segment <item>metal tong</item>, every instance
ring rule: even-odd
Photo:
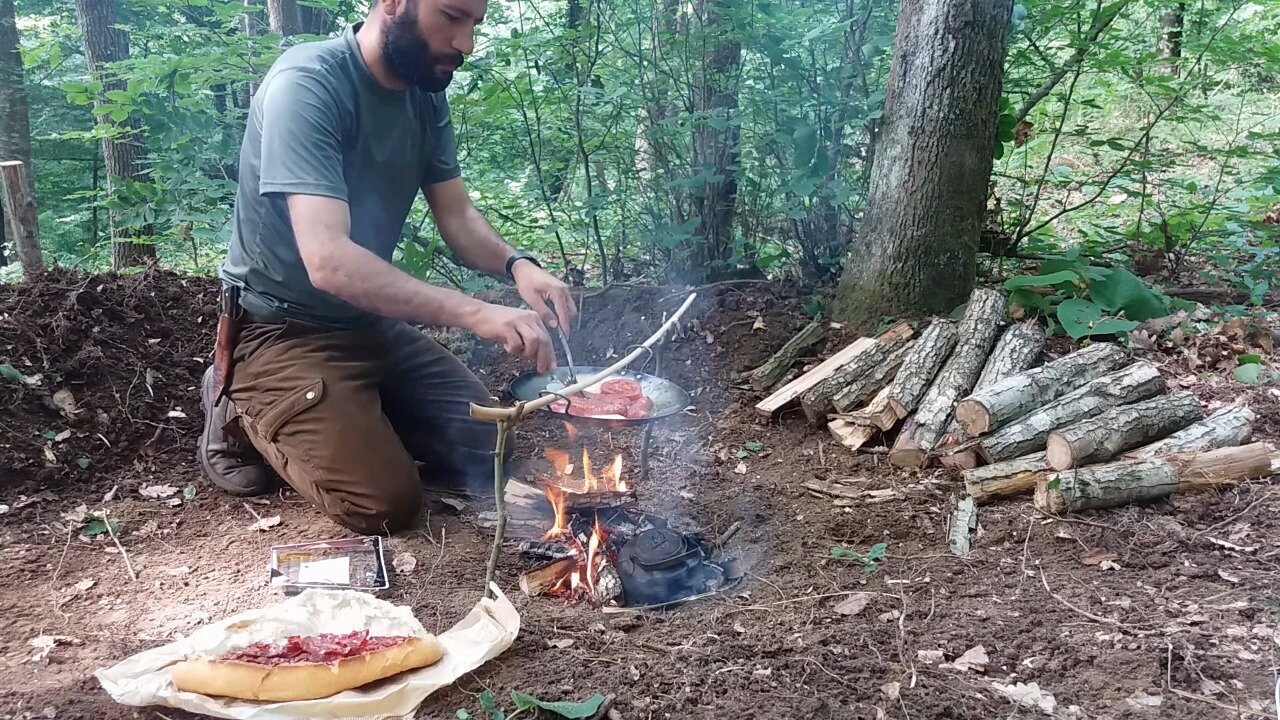
[[[567,337],[557,321],[557,325],[555,329],[565,353],[568,365],[570,384],[577,384],[578,380],[572,353]],[[556,314],[556,309],[550,300],[547,300],[548,307]]]

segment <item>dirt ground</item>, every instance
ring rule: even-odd
[[[1056,700],[1057,718],[1271,718],[1280,636],[1280,497],[1270,480],[1146,505],[1055,520],[1038,515],[1025,500],[983,506],[972,555],[960,560],[947,551],[946,522],[960,483],[946,471],[904,472],[840,448],[793,413],[771,422],[753,413],[754,394],[735,386],[735,373],[755,367],[806,321],[797,298],[763,286],[719,286],[703,293],[667,354],[664,374],[696,393],[696,409],[656,428],[652,477],[638,489],[646,509],[714,534],[741,520],[746,524],[730,546],[750,573],[734,592],[663,613],[606,615],[591,607],[523,597],[515,583],[522,564],[512,551],[503,558],[499,582],[522,614],[523,628],[513,647],[454,686],[426,699],[419,718],[453,718],[460,707],[480,716],[477,695],[486,688],[502,699],[515,689],[547,699],[583,699],[599,691],[621,718],[1045,718],[995,692],[993,684],[1036,683]],[[0,548],[0,718],[185,718],[180,711],[118,706],[104,693],[91,673],[215,619],[278,599],[265,580],[270,545],[345,535],[288,490],[251,505],[221,494],[200,477],[193,459],[199,412],[196,384],[211,345],[214,292],[209,282],[160,272],[137,277],[82,277],[60,272],[36,288],[0,287],[0,359],[40,384],[0,385]],[[413,531],[390,539],[391,553],[413,553],[417,569],[398,577],[387,599],[412,606],[428,629],[444,630],[479,599],[489,538],[465,512],[432,502]],[[643,338],[681,299],[664,291],[616,289],[587,298],[575,342],[579,363],[602,359]],[[897,488],[900,500],[840,509],[802,489],[804,480],[856,476],[870,489]],[[110,510],[137,581],[109,537],[81,538],[62,516],[78,506]],[[1261,417],[1256,435],[1271,442],[1280,437],[1280,390],[1253,387],[1246,398]],[[570,446],[558,424],[541,418],[520,429],[517,452],[536,456],[545,445]],[[481,347],[471,360],[491,388],[500,393],[519,368]],[[874,570],[829,555],[836,544],[862,550],[886,542],[887,558]],[[1244,390],[1214,377],[1195,386],[1206,400],[1218,404]],[[617,432],[590,442],[620,446],[635,469],[638,433]],[[977,645],[985,649],[985,668],[958,668],[949,663]],[[160,483],[191,490],[167,499],[143,497],[139,489]],[[32,638],[67,637],[40,660]],[[869,601],[853,615],[834,610],[854,593]],[[1115,555],[1109,563],[1085,565],[1081,558],[1098,548]],[[253,514],[283,519],[270,531],[253,530]],[[737,452],[760,442],[740,474]]]

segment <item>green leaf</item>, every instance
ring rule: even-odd
[[[92,537],[108,533],[106,521],[105,523],[102,518],[95,517],[90,519],[81,527],[80,532],[87,536]],[[119,522],[113,519],[109,521],[111,533],[119,535]]]
[[[489,716],[490,720],[505,720],[505,712],[497,706],[493,694],[490,690],[485,690],[480,694],[479,698],[481,705],[481,709]]]
[[[1240,354],[1237,359],[1241,365],[1250,364],[1258,364],[1262,363],[1262,356],[1258,354]]]
[[[538,708],[552,712],[566,718],[575,719],[588,718],[595,714],[605,699],[603,695],[597,693],[590,698],[582,702],[547,702],[526,694],[512,690],[511,697],[518,709],[523,710],[533,708]]]
[[[807,124],[795,130],[793,135],[794,159],[794,166],[796,170],[805,171],[811,167],[817,149],[817,138],[815,129]]]
[[[189,484],[183,488],[183,496],[184,500],[189,502],[195,500],[197,493],[195,486]]]
[[[470,720],[471,716],[467,710],[463,709],[458,709],[456,712],[456,717],[460,720]]]
[[[749,457],[750,453],[745,449],[739,449],[735,454],[736,459],[744,459]]]
[[[1077,298],[1063,301],[1058,307],[1057,317],[1065,332],[1076,340],[1093,335],[1114,335],[1130,331],[1138,327],[1139,322],[1104,316],[1101,308],[1093,302]]]
[[[75,463],[83,470],[87,470],[93,462],[89,458],[85,457],[80,457],[75,460]]]
[[[1089,287],[1090,298],[1101,308],[1110,312],[1124,312],[1125,316],[1132,320],[1143,321],[1154,318],[1163,317],[1168,314],[1166,302],[1154,292],[1139,278],[1124,268],[1112,268],[1106,270],[1103,276],[1090,282]]]
[[[9,363],[0,364],[0,376],[13,383],[24,387],[27,383],[26,376]]]
[[[1055,477],[1047,483],[1047,487],[1049,490],[1056,491],[1061,488],[1061,479]]]
[[[1049,274],[1031,276],[1023,275],[1011,277],[1004,282],[1005,289],[1011,291],[1026,287],[1050,287],[1066,282],[1073,282],[1080,279],[1080,275],[1073,270],[1063,270]]]
[[[764,444],[756,441],[748,441],[742,446],[747,450],[753,452],[758,452],[764,449]]]
[[[51,430],[46,430],[41,433],[44,438],[51,441],[55,439],[58,434]]]
[[[839,558],[850,559],[860,557],[859,554],[847,548],[840,546],[831,547],[830,553],[832,557]]]
[[[1008,299],[1008,305],[1018,305],[1025,308],[1037,311],[1046,316],[1050,316],[1054,313],[1048,298],[1030,289],[1022,288],[1012,291]]]
[[[879,561],[884,559],[887,551],[887,543],[882,542],[874,545],[870,548],[866,556],[867,559],[873,561]]]
[[[1249,363],[1241,365],[1233,369],[1233,376],[1236,381],[1243,384],[1254,384],[1260,381],[1263,366],[1258,363]]]

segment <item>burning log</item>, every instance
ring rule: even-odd
[[[894,422],[887,427],[880,426],[887,431],[899,420],[903,420],[915,410],[941,367],[954,347],[958,336],[955,322],[948,319],[937,319],[932,322],[913,346],[888,390],[888,402],[895,416]]]
[[[1252,432],[1252,425],[1256,417],[1252,411],[1242,406],[1229,406],[1214,413],[1208,417],[1162,440],[1125,454],[1126,458],[1143,459],[1176,453],[1195,452],[1240,445],[1248,442]]]
[[[791,404],[807,391],[876,344],[874,339],[863,337],[855,341],[811,370],[785,385],[755,406],[756,411],[764,416],[769,417]]]
[[[1036,485],[1035,504],[1037,508],[1054,514],[1120,506],[1129,503],[1160,498],[1182,491],[1236,484],[1271,474],[1275,454],[1264,442],[1203,452],[1179,454],[1160,458],[1129,460],[1060,472],[1043,479]]]
[[[542,541],[526,540],[518,543],[518,552],[523,555],[538,557],[550,560],[559,560],[575,555],[575,551],[561,543],[552,541]]]
[[[980,287],[971,294],[968,308],[958,328],[959,338],[955,349],[921,401],[914,415],[915,426],[911,433],[902,432],[890,453],[890,462],[901,467],[924,467],[928,453],[937,447],[957,400],[970,392],[981,373],[1006,311],[1004,294]]]
[[[832,404],[838,412],[846,412],[864,404],[884,390],[893,379],[913,343],[908,342],[893,353],[881,363],[859,378],[855,379],[850,385],[836,394],[832,399]]]
[[[545,594],[564,581],[578,566],[578,559],[574,557],[567,557],[522,574],[519,578],[520,589],[528,596],[533,597]]]
[[[1033,365],[1042,352],[1046,339],[1043,327],[1035,320],[1013,325],[1000,338],[988,359],[980,376],[974,387],[975,392],[1026,370]],[[977,449],[969,448],[941,456],[941,464],[958,469],[972,469],[977,467]],[[970,437],[953,417],[944,433],[942,443],[944,447],[956,446],[969,441]]]
[[[855,381],[875,372],[897,354],[900,349],[908,344],[914,332],[910,324],[904,321],[896,324],[877,337],[871,346],[851,360],[833,371],[802,395],[802,406],[806,416],[814,425],[823,423],[831,409],[834,397]]]
[[[746,376],[753,388],[759,392],[763,392],[777,384],[787,373],[803,351],[819,342],[825,334],[825,321],[813,320],[788,341],[767,361]]]
[[[955,409],[955,419],[970,437],[977,437],[1002,427],[1011,421],[1024,416],[1047,404],[1124,365],[1128,358],[1127,352],[1119,346],[1111,343],[1097,343],[1039,367],[1017,374],[981,388],[959,402]]]
[[[1039,480],[1053,473],[1044,451],[1027,456],[964,471],[963,475],[966,491],[975,502],[982,503],[998,498],[1033,492]]]
[[[1054,469],[1059,470],[1110,460],[1123,452],[1169,435],[1205,417],[1202,406],[1192,393],[1186,391],[1167,395],[1160,395],[1139,403],[1116,407],[1067,427],[1051,432],[1047,437],[1047,460]]]
[[[1015,422],[980,440],[977,445],[979,452],[987,462],[996,462],[1022,456],[1045,449],[1048,434],[1054,430],[1099,414],[1113,407],[1146,399],[1165,391],[1166,386],[1155,366],[1144,361],[1096,379],[1051,403],[1032,412]]]
[[[613,491],[609,490],[589,491],[564,490],[564,506],[566,511],[570,513],[580,513],[635,504],[638,500],[634,491]]]

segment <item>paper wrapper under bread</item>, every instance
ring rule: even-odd
[[[356,591],[310,590],[267,607],[247,611],[211,624],[165,646],[143,652],[95,673],[104,690],[119,703],[135,706],[162,705],[216,717],[243,720],[370,718],[385,719],[410,717],[426,697],[505,651],[514,642],[521,625],[517,610],[495,585],[495,599],[482,599],[463,620],[437,637],[444,649],[442,660],[431,666],[404,673],[393,678],[317,700],[271,703],[219,698],[177,691],[170,678],[169,666],[193,656],[212,656],[256,642],[281,640],[289,636],[348,632],[367,628],[375,635],[428,635],[411,610]]]

